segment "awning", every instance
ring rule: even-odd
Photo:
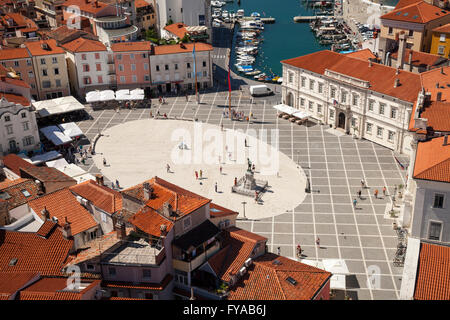
[[[33,102],[31,103],[36,109],[40,117],[45,117],[53,115],[66,113],[79,110],[84,110],[85,108],[81,103],[72,96],[63,97],[49,100]]]
[[[306,112],[302,111],[297,111],[292,114],[292,116],[297,118],[302,119],[310,117],[310,114]]]
[[[59,158],[62,156],[59,152],[55,151],[50,151],[43,154],[41,154],[34,156],[30,159],[30,162],[35,165],[40,164],[47,161]]]
[[[116,98],[115,99],[120,101],[121,100],[143,100],[145,96],[144,95],[144,90],[137,88],[138,89],[131,90],[125,89],[116,91],[116,95],[115,93]]]
[[[330,289],[345,290],[346,288],[346,277],[347,276],[343,275],[335,274],[337,275],[332,275],[332,277],[330,279]]]
[[[59,169],[57,168],[67,166],[70,164],[63,158],[60,159],[49,161],[46,162],[47,167],[51,167]]]
[[[299,110],[287,105],[283,104],[279,104],[272,107],[279,111],[284,113],[291,114],[292,114],[299,111]]]
[[[56,126],[49,126],[47,127],[41,128],[40,130],[48,140],[50,140],[53,144],[57,146],[72,142],[72,138],[66,135]]]
[[[174,245],[183,250],[187,252],[190,247],[197,248],[202,244],[206,242],[217,235],[221,231],[218,227],[208,220],[207,220],[201,224],[172,242]]]
[[[73,122],[69,122],[71,123],[67,123],[59,124],[58,126],[64,134],[72,138],[80,136],[84,135],[83,134],[83,133],[79,127]]]

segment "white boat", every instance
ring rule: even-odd
[[[241,9],[237,10],[237,17],[240,18],[244,17],[244,11],[245,13],[244,9]]]
[[[227,10],[223,10],[222,15],[223,18],[227,18],[229,15],[228,11]]]
[[[251,12],[251,17],[260,17],[260,14],[257,12],[253,12],[252,14]]]

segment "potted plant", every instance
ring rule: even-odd
[[[402,198],[402,190],[404,187],[403,183],[402,185],[401,183],[398,187],[398,198]]]

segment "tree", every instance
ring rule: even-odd
[[[171,19],[169,19],[166,24],[166,26],[173,24],[173,20]]]
[[[190,37],[188,33],[187,32],[181,40],[182,43],[185,43],[190,42]]]

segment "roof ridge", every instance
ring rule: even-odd
[[[418,176],[428,172],[434,169],[438,166],[443,164],[445,162],[450,162],[450,157],[448,158],[447,158],[437,163],[432,166],[425,169],[419,173],[418,173],[414,176]]]

